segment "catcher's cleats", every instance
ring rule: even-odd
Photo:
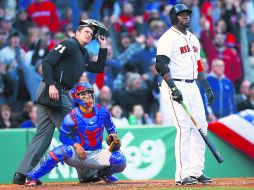
[[[99,170],[97,176],[98,174],[98,178],[99,178],[105,182],[108,183],[113,183],[118,181],[118,178],[114,175],[107,176],[103,176],[100,172]]]
[[[108,143],[109,149],[107,149],[111,152],[117,151],[120,150],[121,144],[121,142],[117,134],[110,134],[106,139],[107,145]]]
[[[79,22],[79,26],[86,26],[94,28],[93,31],[93,35],[92,39],[94,39],[98,37],[100,35],[107,37],[109,35],[109,31],[108,30],[103,23],[100,22],[92,19],[88,19],[86,20],[82,20]]]
[[[102,180],[100,178],[96,176],[92,176],[92,177],[80,179],[79,180],[80,183],[94,183]]]
[[[25,186],[29,187],[30,186],[37,186],[42,184],[42,182],[41,181],[37,179],[36,181],[36,179],[32,179],[28,177],[27,179],[26,177],[26,181],[24,185]]]

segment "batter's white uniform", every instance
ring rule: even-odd
[[[164,55],[170,58],[169,68],[173,79],[181,79],[184,81],[178,81],[174,80],[176,87],[181,91],[184,102],[205,133],[207,133],[207,124],[202,100],[199,89],[195,81],[193,82],[188,81],[188,83],[183,80],[194,80],[197,78],[198,70],[198,62],[200,59],[200,45],[198,40],[189,30],[186,35],[185,35],[173,27],[172,27],[162,35],[158,42],[157,51],[157,55]],[[175,142],[175,149],[176,165],[175,180],[180,181],[189,176],[199,176],[203,173],[204,165],[205,143],[198,131],[181,105],[175,101],[172,100],[169,87],[164,80],[160,88],[162,101],[164,101],[167,105],[169,113],[163,113],[166,114],[171,114],[174,124],[177,128],[177,132]]]

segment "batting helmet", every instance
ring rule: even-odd
[[[178,21],[177,16],[178,15],[182,12],[188,12],[190,16],[190,14],[193,12],[189,9],[188,9],[186,5],[182,4],[178,4],[173,7],[171,9],[169,15],[170,13],[170,17],[171,25],[173,25],[177,24]]]

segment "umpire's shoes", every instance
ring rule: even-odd
[[[193,185],[197,184],[197,180],[191,177],[187,177],[185,178],[181,181],[177,181],[176,184],[177,185]]]
[[[80,183],[94,183],[102,180],[100,178],[96,176],[92,176],[92,177],[80,179],[79,180]]]
[[[16,172],[15,173],[13,179],[13,184],[24,185],[24,184],[26,180],[26,176],[23,174]]]
[[[28,177],[27,176],[26,181],[24,185],[28,187],[31,186],[37,186],[42,184],[42,182],[41,181],[37,179],[36,181],[36,179],[32,179]]]
[[[198,177],[194,176],[191,176],[191,178],[195,179],[199,182],[205,184],[207,184],[212,183],[212,179],[211,178],[206,176],[203,174]]]

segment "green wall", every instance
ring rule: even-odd
[[[127,167],[123,173],[117,175],[121,179],[173,179],[174,177],[175,166],[174,151],[174,140],[176,131],[174,127],[133,126],[126,128],[119,128],[118,131],[122,141],[122,150],[126,156],[128,163]],[[206,167],[205,171],[206,175],[219,178],[222,177],[254,177],[254,161],[229,145],[211,133],[209,133],[209,137],[224,158],[224,163],[220,164],[219,165],[207,147],[206,152]],[[0,130],[0,143],[1,147],[0,166],[0,183],[11,183],[13,175],[25,151],[29,141],[35,133],[35,129],[13,129],[9,130]],[[65,164],[63,165],[60,163],[58,167],[42,179],[44,181],[77,181],[77,175],[75,170]],[[56,130],[50,148],[51,149],[59,145],[58,137],[58,133]],[[105,142],[103,147],[106,147]]]

